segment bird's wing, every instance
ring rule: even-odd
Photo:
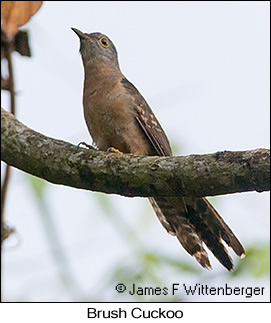
[[[144,133],[145,133],[156,153],[156,155],[163,156],[173,155],[172,154],[169,142],[165,133],[149,106],[136,87],[125,78],[123,78],[121,82],[123,86],[131,95],[134,101],[134,108],[136,115],[136,119]]]
[[[160,197],[156,198],[149,198],[157,216],[162,224],[168,232],[175,235],[187,252],[194,256],[201,265],[206,268],[211,268],[207,253],[204,248],[203,243],[209,248],[216,257],[228,270],[232,270],[233,266],[232,261],[222,241],[223,240],[235,251],[237,255],[242,257],[244,254],[244,249],[236,237],[214,208],[210,204],[205,198],[187,197]],[[137,89],[124,77],[121,82],[123,86],[130,94],[134,102],[135,116],[141,128],[148,138],[153,149],[157,155],[164,156],[172,155],[168,139],[161,126],[149,106]]]

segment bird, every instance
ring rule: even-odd
[[[99,150],[126,153],[142,156],[173,156],[169,141],[162,127],[147,102],[137,89],[122,73],[119,64],[117,49],[109,37],[99,32],[85,33],[75,28],[71,28],[80,39],[80,49],[84,70],[83,107],[86,124],[94,144]],[[168,233],[175,236],[187,252],[196,259],[201,266],[207,269],[212,269],[206,248],[207,247],[224,267],[231,271],[233,270],[233,262],[226,247],[225,242],[239,257],[244,258],[245,252],[243,247],[235,235],[216,210],[205,197],[177,197],[150,197],[149,200],[159,220]]]

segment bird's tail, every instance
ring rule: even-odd
[[[238,256],[244,257],[245,253],[244,249],[236,237],[218,213],[205,198],[179,198],[175,197],[163,198],[158,197],[149,199],[160,221],[169,233],[175,235],[187,252],[196,258],[197,261],[205,268],[212,269],[210,264],[207,252],[204,248],[203,243],[208,247],[219,261],[230,271],[233,269],[233,263],[222,241],[223,240],[233,249]]]

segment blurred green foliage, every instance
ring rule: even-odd
[[[56,227],[54,217],[51,210],[52,206],[50,206],[46,198],[46,193],[49,188],[48,182],[44,180],[34,176],[26,174],[26,178],[30,185],[30,190],[32,191],[34,200],[35,200],[38,208],[40,217],[43,225],[44,232],[48,242],[48,246],[52,257],[56,266],[58,276],[59,284],[60,288],[66,289],[70,296],[74,301],[83,299],[83,293],[79,288],[79,284],[77,284],[75,276],[69,262],[68,258],[66,255],[65,247],[64,249]]]
[[[270,271],[270,244],[267,245],[253,246],[246,248],[246,257],[238,261],[232,274],[234,276],[249,275],[256,278],[260,278],[269,275]]]
[[[30,187],[36,198],[39,202],[40,204],[44,199],[44,194],[45,190],[48,186],[46,181],[40,178],[30,175],[26,175],[26,177],[30,184]]]
[[[100,211],[112,224],[119,234],[123,239],[125,244],[130,246],[133,253],[133,257],[128,259],[124,256],[120,255],[118,260],[108,268],[106,276],[102,283],[103,287],[97,295],[97,299],[101,298],[105,290],[114,291],[116,285],[120,282],[128,286],[135,284],[138,286],[168,286],[170,275],[165,275],[165,272],[175,273],[177,275],[191,274],[195,277],[201,277],[203,281],[210,279],[209,273],[202,269],[196,262],[192,265],[186,262],[170,256],[152,250],[141,241],[139,231],[137,227],[131,227],[120,214],[119,210],[112,201],[106,194],[96,194]],[[49,186],[47,182],[36,177],[27,175],[33,195],[37,202],[43,221],[44,227],[52,253],[54,259],[59,270],[59,277],[69,293],[75,293],[71,297],[76,301],[90,301],[86,295],[82,295],[75,281],[77,280],[71,270],[59,237],[54,226],[54,220],[50,210],[54,206],[49,206],[46,200],[46,192]],[[236,262],[235,270],[231,273],[224,272],[228,276],[229,280],[242,276],[250,276],[256,279],[269,276],[270,270],[270,250],[269,245],[264,245],[260,246],[246,247],[246,258]],[[161,296],[144,296],[136,294],[132,296],[130,294],[126,301],[167,301],[165,302],[183,301],[182,296],[159,295]],[[115,294],[116,301],[123,295]]]

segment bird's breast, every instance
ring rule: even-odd
[[[93,140],[97,147],[101,150],[106,150],[110,147],[113,147],[123,152],[132,153],[140,155],[144,155],[147,154],[146,139],[143,135],[141,130],[139,127],[135,117],[135,112],[133,108],[133,102],[123,89],[124,88],[118,86],[112,87],[108,86],[104,86],[100,88],[85,89],[83,99],[84,115],[87,126]]]

